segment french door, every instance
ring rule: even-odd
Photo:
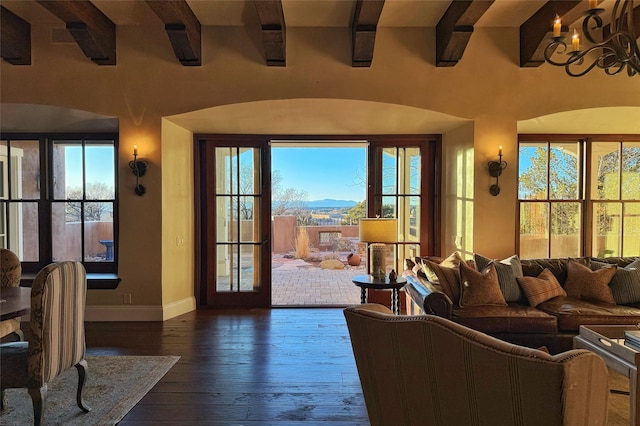
[[[438,199],[440,143],[440,135],[327,136],[215,135],[195,135],[196,177],[195,193],[196,205],[196,299],[199,307],[271,307],[271,162],[269,141],[274,140],[319,141],[317,140],[367,141],[369,145],[367,167],[367,217],[394,217],[398,219],[398,241],[392,245],[393,264],[398,271],[402,271],[404,258],[419,255],[438,255]]]
[[[196,297],[199,306],[234,307],[261,307],[270,306],[270,191],[270,164],[268,140],[254,137],[249,138],[229,135],[196,139],[197,152],[196,209],[199,219],[196,232],[199,249],[197,256]]]

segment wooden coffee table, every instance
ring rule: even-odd
[[[361,288],[361,303],[363,304],[367,302],[367,289],[392,289],[391,305],[390,308],[394,314],[398,315],[401,311],[400,304],[399,290],[408,282],[405,278],[398,276],[396,280],[392,281],[387,277],[383,280],[374,279],[371,275],[360,275],[352,277],[352,282],[356,285]]]
[[[624,344],[624,330],[638,330],[638,327],[627,325],[585,325],[579,327],[579,335],[574,338],[574,347],[580,349],[586,349],[591,351],[602,357],[607,366],[629,378],[630,400],[630,424],[635,426],[637,413],[640,413],[640,392],[638,392],[639,379],[638,372],[638,367],[640,360],[640,351],[634,349]]]

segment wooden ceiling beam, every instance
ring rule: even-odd
[[[474,25],[493,3],[494,0],[457,0],[452,2],[436,26],[436,66],[441,67],[454,66],[462,57],[474,29]]]
[[[384,0],[357,0],[355,11],[352,24],[352,67],[370,67],[373,59],[377,27],[384,4]]]
[[[99,65],[116,65],[116,25],[92,3],[87,0],[59,0],[55,1],[45,0],[38,0],[39,4],[65,22],[67,29],[86,56]]]
[[[14,65],[31,65],[31,27],[30,23],[21,18],[3,6],[0,6],[0,55],[5,61]]]
[[[201,66],[201,24],[185,0],[147,0],[147,3],[164,24],[170,42],[176,57],[184,66]]]
[[[520,67],[537,67],[544,63],[544,50],[548,44],[553,32],[553,24],[556,14],[561,17],[563,23],[562,32],[565,33],[568,31],[568,26],[582,17],[584,12],[588,7],[588,0],[551,0],[544,4],[539,10],[520,26]],[[600,3],[604,0],[597,0]]]
[[[254,0],[254,4],[260,21],[265,59],[268,66],[286,66],[286,28],[282,4],[281,0]]]

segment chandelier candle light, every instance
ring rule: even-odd
[[[369,243],[370,258],[369,267],[369,272],[374,279],[384,281],[386,276],[385,265],[385,261],[387,250],[385,243],[392,243],[397,242],[397,219],[375,217],[377,218],[361,218],[359,224],[359,237],[360,241]]]
[[[582,34],[589,44],[581,51],[581,39],[577,29],[573,29],[571,40],[571,51],[569,51],[564,37],[561,33],[562,22],[557,14],[553,23],[553,36],[544,51],[545,61],[553,65],[564,67],[567,74],[574,77],[583,76],[596,67],[602,69],[607,75],[614,75],[626,70],[629,77],[640,74],[640,50],[637,39],[640,34],[640,28],[636,29],[634,22],[634,0],[616,0],[612,11],[611,22],[605,26],[601,16],[606,10],[598,7],[598,0],[589,0],[589,9],[585,11],[582,23]],[[563,60],[553,58],[554,54],[565,54],[567,59]],[[640,15],[640,10],[635,14]]]

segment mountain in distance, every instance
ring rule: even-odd
[[[314,200],[306,202],[307,209],[308,208],[350,208],[356,205],[357,201],[349,200],[324,199],[321,200]]]

